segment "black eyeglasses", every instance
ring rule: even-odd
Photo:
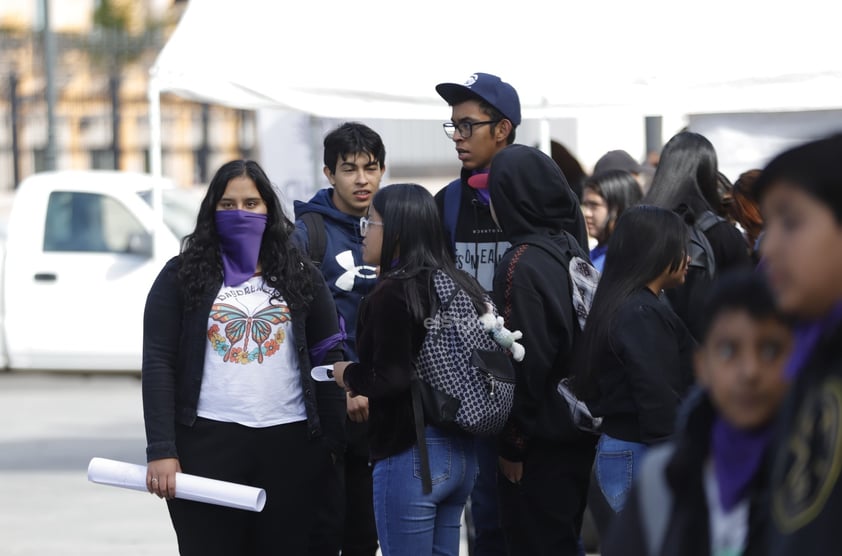
[[[461,137],[465,139],[472,137],[474,125],[475,126],[490,124],[495,124],[501,121],[499,118],[495,120],[481,121],[477,122],[463,121],[457,124],[452,122],[446,122],[442,124],[444,131],[448,138],[453,139],[456,131],[458,131]]]

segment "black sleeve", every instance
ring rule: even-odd
[[[653,444],[667,439],[673,434],[677,409],[683,390],[685,366],[682,362],[680,339],[676,335],[671,323],[655,308],[645,305],[641,305],[620,311],[611,335],[611,346],[622,362],[624,371],[631,386],[631,395],[637,407],[641,441],[646,444]]]
[[[338,314],[333,297],[321,273],[312,264],[307,264],[307,268],[314,286],[314,296],[309,308],[306,324],[306,334],[308,347],[311,348],[323,340],[339,332]],[[345,359],[341,341],[328,351],[321,364],[331,364]]]
[[[145,306],[143,321],[142,374],[142,392],[144,419],[147,441],[147,461],[171,457],[178,457],[175,440],[175,404],[176,376],[179,350],[181,346],[181,334],[183,305],[177,279],[177,265],[171,260],[159,274],[149,291]]]
[[[345,439],[346,401],[344,391],[333,382],[314,382],[319,419],[324,437],[334,453],[340,454],[344,451]],[[314,297],[310,304],[305,325],[308,350],[323,340],[339,332],[338,318],[333,297],[320,272],[308,263],[307,267],[314,285]],[[328,350],[321,364],[331,364],[344,359],[344,355],[341,342]],[[309,356],[303,360],[309,361]]]
[[[349,365],[345,372],[345,383],[355,392],[374,400],[380,398],[391,398],[408,391],[414,374],[414,360],[420,347],[412,318],[409,311],[402,291],[403,285],[400,281],[392,280],[373,291],[365,301],[366,307],[361,310],[357,337],[359,362]]]

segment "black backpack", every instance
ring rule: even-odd
[[[720,222],[724,222],[725,220],[711,211],[706,209],[692,224],[687,223],[690,234],[688,253],[690,257],[689,267],[694,268],[699,268],[704,270],[709,279],[713,279],[716,273],[716,263],[712,247],[706,235],[707,231]]]
[[[319,268],[323,262],[326,250],[326,234],[323,215],[315,212],[308,212],[301,215],[299,219],[304,222],[307,230],[308,240],[308,255],[315,266]]]

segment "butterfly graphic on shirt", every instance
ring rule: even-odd
[[[244,353],[248,351],[249,337],[258,344],[257,356],[259,364],[263,362],[263,353],[261,348],[263,344],[271,336],[271,326],[284,323],[290,320],[290,309],[285,305],[272,305],[259,310],[251,315],[239,308],[225,303],[217,303],[212,306],[210,315],[213,320],[225,324],[225,335],[230,343],[229,347],[222,360],[228,362],[235,344],[244,339],[243,348]]]

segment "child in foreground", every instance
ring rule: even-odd
[[[760,273],[739,272],[724,276],[717,282],[708,299],[703,335],[694,359],[694,368],[700,391],[688,399],[685,422],[673,441],[650,451],[624,511],[614,521],[602,549],[602,555],[683,555],[747,556],[767,554],[770,446],[774,432],[775,416],[787,391],[784,369],[793,342],[789,322],[775,307],[771,291]]]

